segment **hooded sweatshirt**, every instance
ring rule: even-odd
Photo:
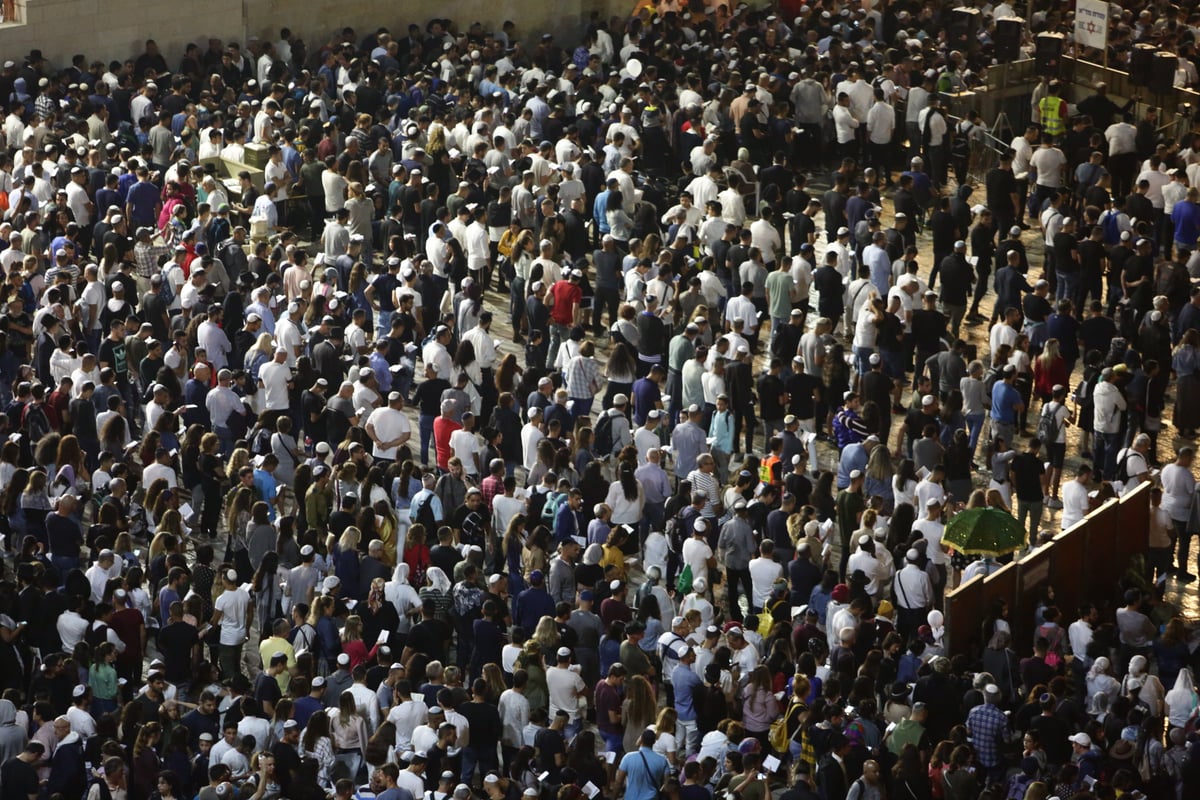
[[[12,702],[6,699],[0,699],[0,764],[20,754],[27,742],[26,733],[16,723],[16,707]]]

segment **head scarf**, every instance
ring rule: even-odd
[[[1189,694],[1195,694],[1195,689],[1194,680],[1190,668],[1185,667],[1179,671],[1175,683],[1171,692],[1179,692]]]
[[[1101,656],[1094,661],[1087,674],[1087,680],[1091,681],[1102,675],[1108,675],[1111,665],[1108,658]]]
[[[603,556],[603,546],[597,543],[593,543],[584,551],[583,562],[586,565],[594,565],[599,564]]]
[[[1136,677],[1140,677],[1146,674],[1147,668],[1147,660],[1145,656],[1141,655],[1135,655],[1130,661],[1128,669],[1131,676]]]
[[[376,577],[371,582],[367,602],[368,606],[372,612],[377,612],[382,605],[385,599],[385,581],[380,577]]]
[[[452,587],[450,581],[442,569],[438,567],[430,567],[426,573],[426,578],[432,588],[443,593],[449,593]]]

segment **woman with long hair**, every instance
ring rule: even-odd
[[[124,454],[126,445],[131,442],[130,430],[126,419],[118,414],[115,414],[106,420],[98,431],[101,449],[116,454]]]
[[[627,253],[629,249],[629,241],[633,234],[634,222],[623,208],[624,197],[620,191],[612,190],[608,194],[605,210],[605,216],[612,237],[618,250],[623,253]]]
[[[887,447],[875,447],[869,456],[866,471],[864,493],[865,497],[870,498],[877,496],[883,498],[883,509],[890,510],[895,503],[892,486],[895,475],[892,464],[891,455]]]
[[[618,469],[618,480],[611,485],[605,502],[612,510],[610,524],[615,527],[621,525],[639,525],[644,515],[645,494],[642,486],[635,476],[633,467],[623,463]]]
[[[515,354],[509,353],[503,357],[499,366],[496,370],[494,382],[498,392],[515,392],[524,372]]]
[[[622,720],[624,724],[624,743],[626,752],[635,752],[638,747],[641,733],[654,723],[657,715],[657,702],[654,690],[648,679],[642,675],[632,675],[626,681],[625,696],[622,702]]]
[[[364,749],[364,761],[367,766],[367,782],[371,782],[376,771],[385,764],[396,763],[395,745],[396,729],[395,724],[389,721],[384,721],[371,736]]]
[[[196,463],[199,480],[200,498],[202,504],[200,516],[200,532],[211,539],[217,536],[221,507],[220,491],[222,478],[222,465],[219,453],[220,441],[216,433],[208,432],[201,437],[199,443],[199,452]]]
[[[548,567],[551,550],[550,537],[550,530],[544,525],[538,525],[529,533],[524,542],[521,555],[522,572],[526,581],[534,570],[541,570],[544,574]]]
[[[282,592],[277,576],[279,561],[278,553],[270,551],[263,556],[253,576],[251,583],[251,592],[255,605],[255,615],[260,627],[260,641],[271,637],[273,624],[281,615]]]
[[[603,404],[605,410],[613,408],[615,395],[622,394],[630,398],[632,391],[632,387],[636,377],[636,360],[631,345],[624,342],[618,342],[612,347],[604,372],[607,382]],[[610,455],[602,452],[601,456]]]
[[[743,721],[748,735],[759,740],[764,748],[769,746],[769,729],[771,724],[780,714],[779,702],[774,696],[770,673],[765,665],[761,664],[750,673],[748,681],[742,692],[743,708]]]
[[[341,637],[342,652],[346,653],[350,658],[349,668],[351,672],[357,665],[371,662],[374,658],[379,646],[377,641],[368,651],[366,644],[363,640],[363,621],[360,616],[351,614],[346,620]]]
[[[85,456],[80,447],[80,443],[77,437],[68,433],[59,440],[55,461],[57,475],[55,479],[56,484],[65,476],[65,484],[68,491],[79,493],[87,490],[87,485],[90,481],[90,474],[85,465]]]
[[[466,375],[467,379],[466,392],[470,400],[472,413],[478,417],[481,412],[481,400],[480,389],[483,384],[482,368],[478,360],[474,345],[468,340],[463,340],[459,344],[452,362],[451,385],[455,385],[461,375]]]
[[[315,760],[318,767],[318,782],[322,787],[329,788],[333,785],[331,779],[336,759],[331,731],[330,718],[331,712],[324,709],[319,709],[311,715],[302,735],[300,751],[303,757]]]
[[[352,692],[342,692],[342,696],[337,699],[337,707],[329,711],[329,732],[334,744],[337,762],[345,765],[352,779],[356,781],[368,741],[372,738],[367,733],[367,722],[365,717],[360,714]]]
[[[333,598],[326,594],[315,599],[311,607],[308,623],[316,632],[310,650],[314,655],[319,674],[326,675],[334,671],[337,657],[342,652],[340,636],[332,616],[334,608]]]
[[[250,560],[246,536],[249,525],[252,521],[252,511],[256,496],[255,491],[249,487],[239,485],[238,489],[230,496],[226,511],[227,537],[226,559],[232,561],[239,574],[239,580],[243,577],[249,578],[254,570]]]
[[[431,552],[427,542],[427,533],[424,525],[420,523],[414,523],[408,529],[404,546],[402,563],[408,567],[408,573],[414,586],[420,586],[424,584],[427,571],[431,565]]]
[[[525,532],[526,518],[524,514],[518,513],[511,517],[502,537],[500,545],[510,585],[510,593],[514,591],[514,587],[521,587],[518,592],[526,586],[522,564],[522,559],[525,543]]]
[[[156,749],[163,736],[162,726],[156,721],[149,721],[139,729],[132,750],[131,784],[129,788],[131,800],[148,800],[156,789],[161,765],[161,760]]]
[[[549,697],[545,663],[540,645],[534,638],[530,638],[525,644],[521,652],[517,657],[513,669],[524,669],[528,678],[524,694],[529,703],[531,708],[544,708],[548,707]]]
[[[660,710],[653,728],[656,738],[653,748],[654,752],[666,759],[668,772],[674,774],[680,770],[682,763],[678,750],[678,742],[675,735],[678,716],[675,708],[669,706]]]
[[[1033,359],[1032,367],[1033,383],[1033,391],[1043,404],[1051,399],[1054,385],[1061,385],[1069,389],[1069,376],[1066,359],[1061,355],[1059,339],[1050,337],[1044,344],[1042,353]]]
[[[347,597],[356,597],[360,596],[361,559],[359,549],[362,534],[359,528],[352,525],[346,528],[333,549],[335,573],[341,583],[342,590]]]

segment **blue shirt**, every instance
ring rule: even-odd
[[[733,441],[733,422],[730,410],[713,412],[708,435],[714,439],[710,449],[724,453],[730,453],[734,452]]]
[[[625,800],[657,800],[659,788],[668,765],[666,759],[653,751],[650,747],[642,746],[639,750],[625,754],[619,764],[619,770],[626,775]]]
[[[703,682],[699,675],[691,668],[685,664],[682,664],[672,672],[671,682],[674,687],[675,708],[680,721],[692,721],[696,720],[695,692],[703,690]]]
[[[1015,424],[1016,420],[1016,407],[1021,401],[1019,392],[1011,385],[1002,381],[997,381],[993,387],[992,398],[991,419],[1004,423]]]
[[[159,199],[159,189],[148,181],[138,181],[129,188],[126,199],[127,204],[132,206],[131,222],[137,225],[155,225],[157,221],[155,217],[155,209]]]
[[[633,385],[632,390],[634,405],[633,421],[640,426],[645,423],[648,412],[656,408],[661,399],[661,393],[658,384],[648,378],[639,378]]]
[[[275,507],[272,501],[275,499],[277,492],[277,483],[272,474],[262,469],[255,469],[253,478],[255,486],[263,500],[268,503],[269,513],[269,520],[274,521],[276,514]]]
[[[1174,226],[1174,240],[1191,246],[1200,234],[1200,205],[1186,200],[1175,204],[1171,216],[1171,220]]]
[[[315,712],[324,708],[324,704],[319,700],[306,695],[295,700],[293,707],[293,717],[302,728],[306,726],[309,719]]]
[[[838,468],[836,483],[838,489],[847,488],[850,484],[850,472],[857,469],[865,472],[868,459],[868,455],[862,443],[854,443],[847,446],[843,449]]]
[[[607,233],[611,231],[607,221],[607,203],[610,192],[607,190],[598,193],[595,199],[593,207],[593,219],[597,225],[601,233]]]

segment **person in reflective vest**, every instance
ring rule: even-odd
[[[1038,106],[1043,132],[1054,137],[1059,137],[1065,133],[1066,103],[1060,96],[1061,88],[1058,81],[1052,81],[1048,88],[1048,94],[1039,101]]]

